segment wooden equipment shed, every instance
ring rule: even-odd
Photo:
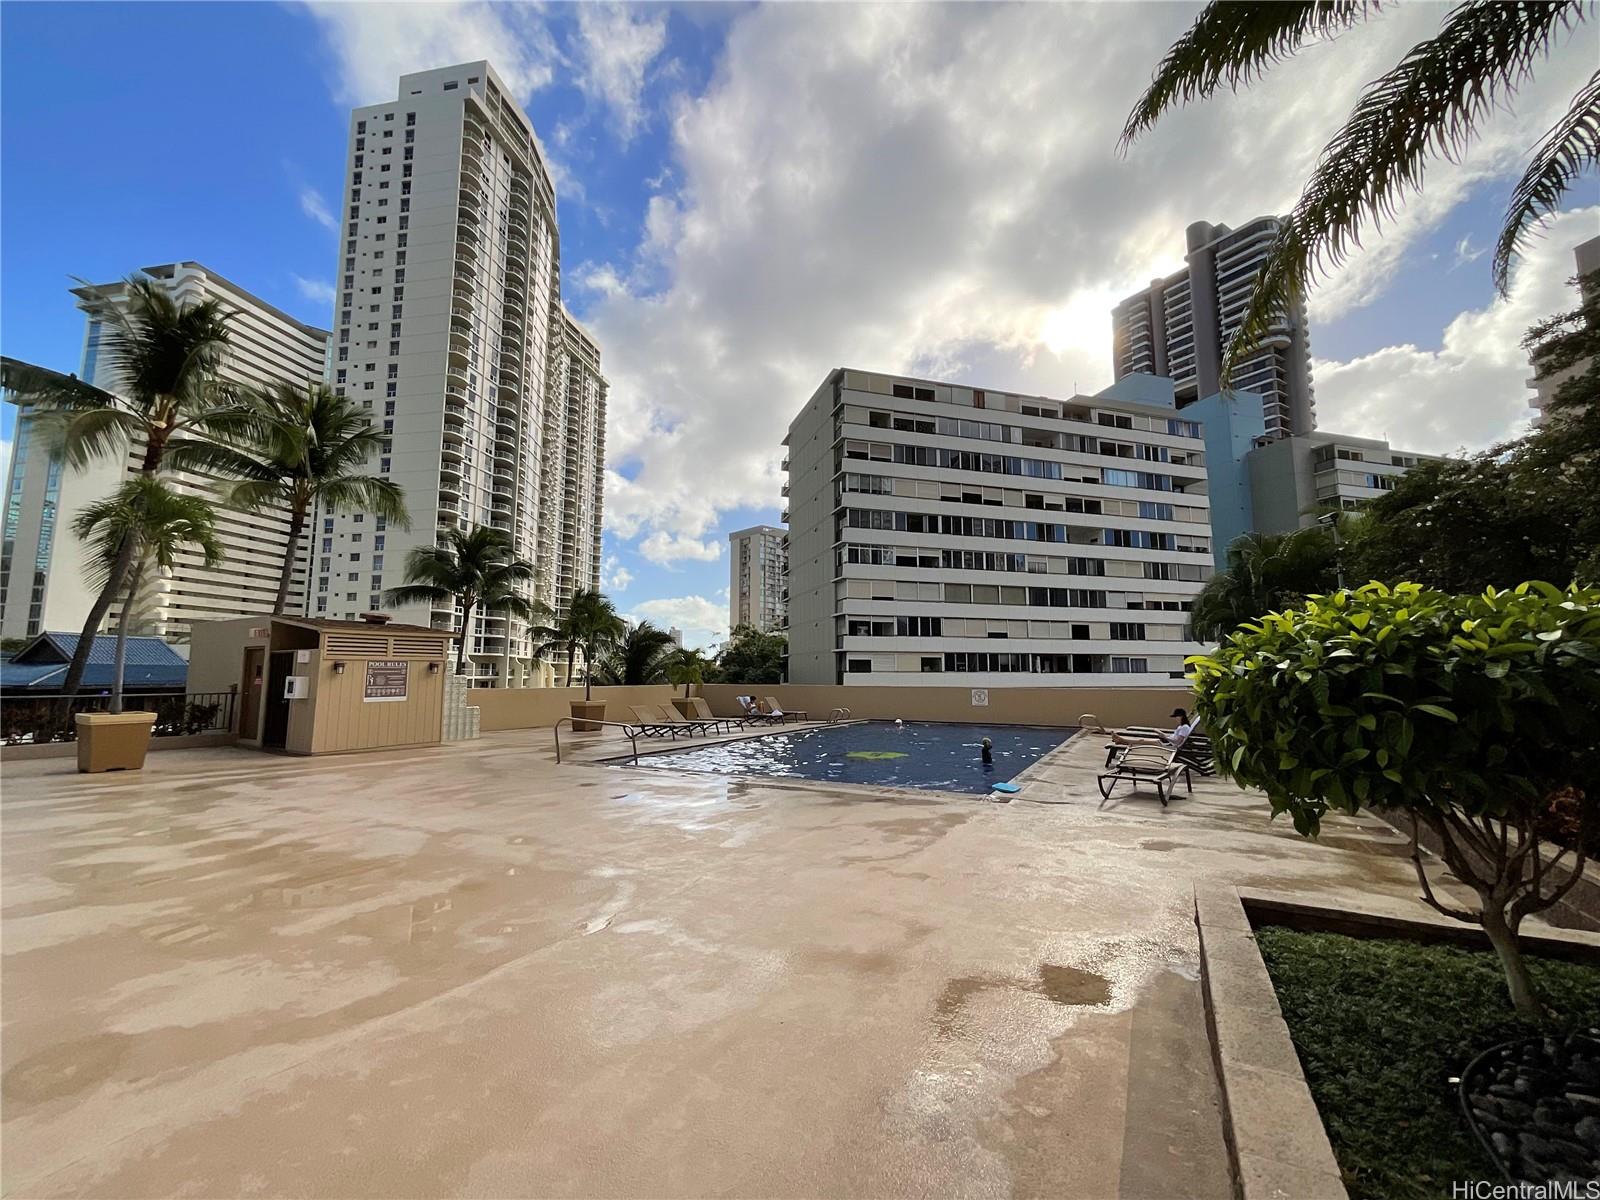
[[[237,691],[236,731],[240,744],[294,754],[307,755],[438,744],[441,740],[446,674],[450,668],[451,634],[430,627],[393,624],[377,613],[356,621],[280,616],[262,616],[192,624],[189,690]]]

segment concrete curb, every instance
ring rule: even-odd
[[[1348,1196],[1321,1117],[1312,1098],[1239,894],[1229,887],[1196,888],[1195,913],[1201,947],[1201,977],[1208,1032],[1221,1091],[1224,1126],[1238,1194],[1244,1200],[1347,1200]]]

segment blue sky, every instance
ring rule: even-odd
[[[622,609],[714,639],[726,617],[726,531],[778,517],[778,442],[789,419],[832,365],[919,371],[1048,394],[1109,383],[1109,303],[1177,265],[1189,220],[1239,221],[1284,207],[1359,85],[1433,27],[1440,8],[1393,14],[1276,70],[1252,93],[1186,110],[1118,160],[1114,136],[1152,62],[1193,15],[1191,6],[585,6],[7,3],[0,66],[0,342],[11,356],[76,370],[83,328],[67,293],[73,275],[102,281],[154,262],[196,258],[301,319],[327,325],[335,235],[315,213],[340,193],[347,108],[391,96],[399,72],[487,56],[515,84],[559,174],[564,297],[600,338],[613,389],[606,576]],[[1600,231],[1600,206],[1567,213],[1528,261],[1510,299],[1494,298],[1483,255],[1525,148],[1600,52],[1593,25],[1561,48],[1512,112],[1501,114],[1468,160],[1430,171],[1427,192],[1313,297],[1313,342],[1322,425],[1434,451],[1486,444],[1519,428],[1525,404],[1516,338],[1529,319],[1559,303],[1573,244]]]

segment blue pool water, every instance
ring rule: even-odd
[[[700,771],[729,775],[795,778],[840,783],[986,793],[995,783],[1007,781],[1072,735],[1074,728],[908,723],[898,730],[892,722],[871,721],[753,738],[667,754],[655,754],[639,759],[641,766]],[[993,743],[993,765],[981,764],[980,740],[986,735]]]

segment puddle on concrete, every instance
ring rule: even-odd
[[[73,1095],[109,1078],[130,1049],[133,1039],[126,1034],[102,1033],[74,1041],[53,1045],[13,1066],[0,1077],[0,1093],[10,1099],[31,1103],[37,1103]]]
[[[1081,969],[1054,964],[1042,964],[1033,980],[986,973],[953,979],[947,983],[936,1004],[934,1022],[942,1036],[949,1037],[963,1033],[969,1023],[965,1011],[967,1004],[973,997],[990,990],[1011,990],[1041,996],[1063,1006],[1100,1007],[1108,1005],[1111,999],[1111,984],[1103,975]]]

